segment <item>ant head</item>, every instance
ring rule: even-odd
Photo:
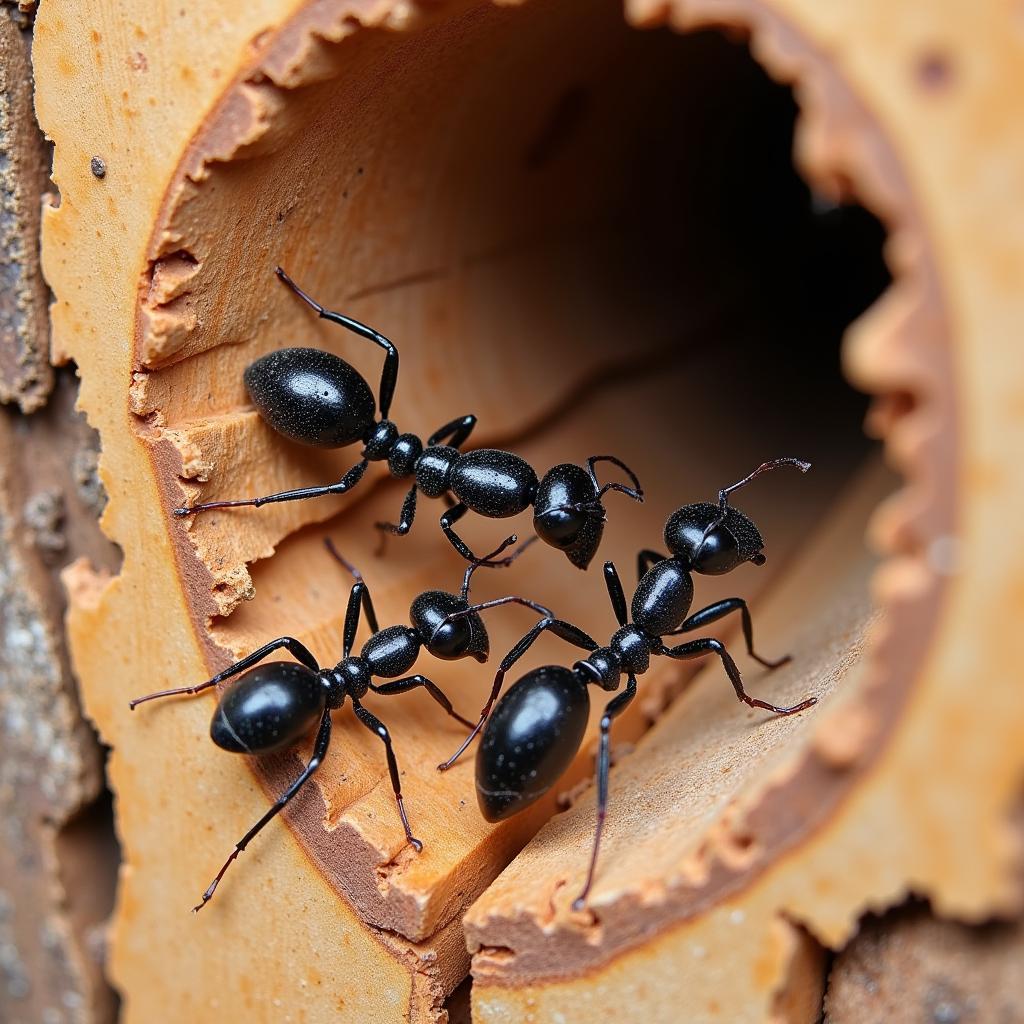
[[[550,545],[564,551],[572,564],[581,569],[586,569],[598,549],[603,535],[605,516],[603,497],[610,490],[617,490],[639,501],[643,500],[639,483],[628,468],[612,456],[594,456],[589,459],[587,468],[572,464],[559,464],[548,471],[540,482],[535,500],[534,528],[538,536]],[[636,486],[632,488],[618,483],[599,484],[593,466],[600,461],[608,461],[623,468]]]
[[[790,457],[781,457],[764,462],[744,478],[720,490],[718,505],[709,502],[687,505],[673,513],[666,524],[664,536],[671,553],[692,571],[710,575],[725,574],[744,562],[762,565],[767,560],[761,552],[764,543],[759,531],[749,518],[727,503],[731,493],[745,486],[764,473],[788,466],[805,473],[812,467],[809,462]]]
[[[730,506],[723,511],[719,505],[709,502],[685,505],[673,513],[667,521],[664,534],[665,542],[672,554],[694,572],[710,575],[726,574],[748,560],[757,565],[764,564],[765,558],[761,551],[764,545],[762,536],[751,520],[741,512]]]
[[[427,591],[417,596],[410,609],[411,623],[427,649],[433,656],[445,660],[455,660],[465,657],[472,657],[482,663],[486,661],[489,653],[489,637],[479,613],[473,612],[450,621],[445,621],[451,613],[464,611],[469,608],[468,603],[457,595],[440,591]]]

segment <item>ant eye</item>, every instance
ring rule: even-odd
[[[467,652],[472,639],[472,628],[467,616],[441,625],[430,638],[429,649],[434,656],[445,659],[457,659]]]
[[[704,574],[715,575],[727,573],[737,566],[740,560],[737,556],[737,544],[735,538],[723,525],[712,530],[702,540],[698,537],[693,567],[694,571]]]
[[[535,517],[534,523],[537,534],[548,544],[560,549],[566,549],[574,544],[588,520],[588,513],[586,509],[563,507],[550,509]]]

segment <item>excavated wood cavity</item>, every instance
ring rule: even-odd
[[[858,842],[830,848],[825,832],[869,782],[901,723],[926,661],[949,575],[955,572],[955,413],[949,329],[938,273],[913,191],[888,141],[831,62],[771,10],[754,1],[722,7],[699,0],[680,9],[632,5],[632,15],[649,24],[664,18],[682,32],[721,23],[750,34],[752,51],[780,80],[797,82],[802,107],[797,150],[804,173],[821,188],[859,196],[887,222],[886,256],[896,281],[844,339],[844,364],[852,379],[878,396],[866,423],[870,432],[885,439],[887,460],[905,477],[900,491],[883,500],[893,481],[870,462],[850,484],[759,606],[758,621],[795,656],[776,682],[784,698],[814,691],[821,701],[813,713],[766,723],[731,716],[713,665],[705,669],[616,774],[617,806],[606,832],[603,869],[585,914],[573,914],[568,904],[582,881],[593,828],[594,792],[548,825],[463,919],[480,996],[473,1010],[503,1013],[519,1000],[539,1014],[560,1012],[562,995],[582,976],[608,996],[608,1013],[622,993],[611,978],[615,970],[644,971],[643,957],[706,955],[706,947],[685,944],[686,929],[692,926],[708,937],[733,901],[727,920],[758,936],[769,931],[799,942],[800,924],[834,947],[851,934],[865,900],[899,899],[915,865],[897,865],[883,894],[877,881],[860,879],[838,892],[835,866],[857,862]],[[877,571],[862,546],[863,522],[870,517],[873,546],[890,556]],[[733,950],[724,934],[721,947],[705,965],[712,975]],[[871,832],[859,837],[875,852],[891,848]]]
[[[631,593],[637,548],[660,547],[662,522],[681,503],[708,498],[766,458],[789,453],[814,461],[814,472],[768,477],[736,502],[756,517],[767,538],[768,565],[699,583],[699,602],[736,593],[755,599],[785,568],[871,450],[861,428],[866,405],[839,374],[839,341],[844,329],[886,286],[879,224],[855,206],[834,169],[819,165],[814,195],[791,167],[795,105],[789,91],[770,82],[741,43],[714,32],[637,31],[614,4],[556,0],[513,7],[454,3],[427,13],[327,3],[313,5],[275,37],[254,40],[253,72],[227,89],[170,188],[140,298],[132,406],[163,476],[168,510],[182,501],[244,496],[337,479],[359,453],[303,450],[272,435],[245,400],[241,371],[258,355],[286,344],[318,345],[350,359],[376,388],[381,360],[367,343],[316,321],[272,276],[277,263],[326,305],[371,323],[398,344],[403,362],[392,419],[423,435],[466,411],[481,417],[473,445],[508,443],[540,469],[610,451],[633,465],[648,491],[643,507],[612,495],[602,557],[615,558]],[[340,712],[329,762],[287,816],[311,857],[371,922],[418,940],[430,935],[470,904],[554,810],[556,793],[531,813],[496,827],[482,822],[474,802],[471,759],[442,777],[432,767],[458,744],[460,731],[416,693],[374,703],[395,736],[413,828],[426,845],[418,857],[404,845],[378,741]],[[207,515],[173,526],[197,630],[208,644],[211,671],[278,634],[300,637],[325,661],[337,660],[348,579],[322,550],[328,533],[367,577],[382,624],[407,621],[409,602],[420,589],[457,587],[462,566],[437,529],[442,503],[421,499],[415,530],[376,559],[374,519],[395,519],[404,489],[370,475],[351,496]],[[475,598],[526,593],[603,638],[615,628],[596,564],[585,576],[539,545],[510,571],[478,574]],[[693,668],[660,664],[643,679],[644,698],[617,728],[622,743],[636,739]],[[425,654],[418,665],[469,715],[481,704],[490,676],[480,666],[432,662]],[[484,551],[514,529],[528,536],[526,517],[514,522],[464,521],[467,541]],[[499,658],[531,621],[519,610],[490,617],[493,653]],[[307,751],[295,751],[257,767],[269,793],[278,791]],[[544,640],[522,668],[567,657],[556,640]],[[773,682],[742,660],[754,690],[771,696]],[[590,771],[586,752],[564,781],[567,789]]]

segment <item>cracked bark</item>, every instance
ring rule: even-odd
[[[83,719],[64,641],[65,594],[58,578],[61,566],[84,554],[100,566],[116,567],[117,553],[100,535],[96,520],[102,497],[95,469],[95,437],[73,408],[77,388],[71,371],[61,370],[46,406],[27,417],[11,409],[0,410],[0,823],[0,1017],[11,1022],[45,1021],[102,1024],[113,1019],[117,1000],[103,978],[104,927],[112,906],[117,853],[109,802],[103,786],[103,753],[89,724]]]

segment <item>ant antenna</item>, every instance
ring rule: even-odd
[[[330,537],[325,537],[324,542],[325,546],[334,559],[342,565],[353,577],[358,582],[363,582],[363,577],[359,570],[340,553]]]
[[[624,463],[616,457],[608,455],[590,456],[587,461],[589,474],[595,485],[599,489],[595,501],[599,502],[603,495],[611,489],[625,494],[635,500],[642,503],[644,499],[643,489],[635,473]],[[594,467],[599,462],[608,462],[622,469],[628,475],[633,485],[632,489],[620,483],[610,482],[602,486],[599,482]]]
[[[718,498],[719,506],[719,516],[705,528],[697,553],[699,555],[700,551],[710,534],[724,521],[729,507],[728,502],[728,496],[733,492],[745,486],[763,473],[787,466],[792,466],[805,473],[811,469],[812,463],[790,457],[781,457],[763,463],[747,476],[733,484],[720,490]],[[764,564],[765,559],[762,554],[759,561],[755,560],[757,556],[750,560],[758,565]]]
[[[500,561],[494,562],[495,557],[517,542],[518,536],[514,534],[507,538],[493,551],[474,560],[467,568],[465,572],[461,594],[463,600],[468,600],[471,579],[474,572],[485,563],[490,563],[490,567],[507,567],[539,538],[534,534],[524,542],[510,555]]]

